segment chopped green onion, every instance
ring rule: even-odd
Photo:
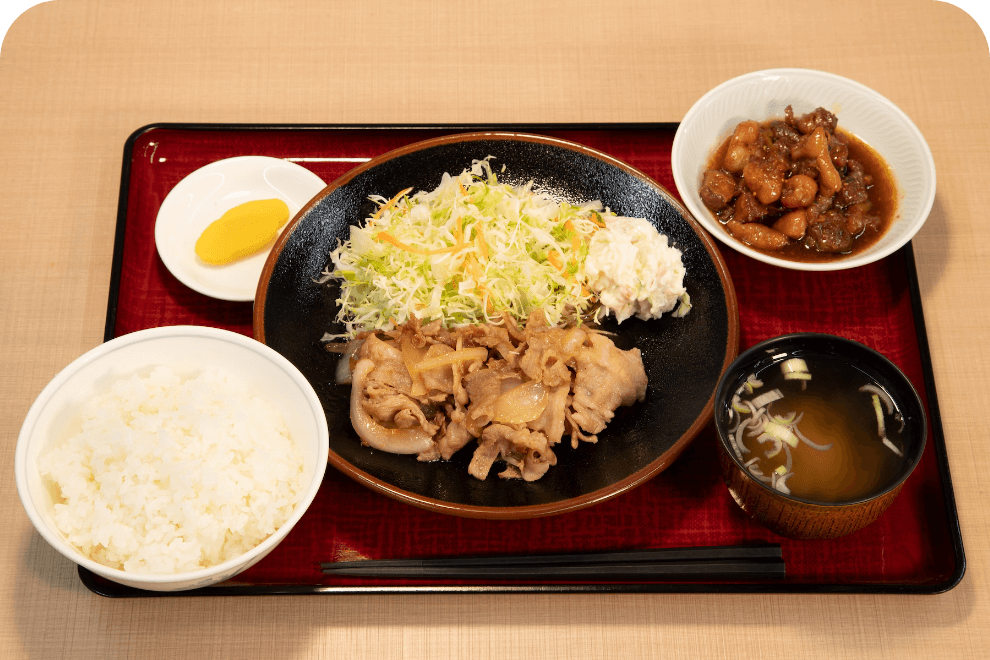
[[[887,437],[883,437],[882,441],[884,445],[891,449],[895,454],[902,457],[903,455],[902,451],[895,446]]]
[[[783,398],[783,393],[778,389],[773,389],[753,399],[751,403],[758,409],[764,408],[771,403],[780,399]]]
[[[811,376],[806,363],[802,358],[792,358],[781,363],[781,368],[783,375],[786,380],[810,380]]]
[[[771,420],[765,420],[763,428],[763,433],[783,442],[785,442],[793,448],[798,447],[799,439],[788,425],[778,423]]]
[[[880,398],[877,394],[873,394],[871,397],[878,424],[878,433],[881,438],[886,438],[884,418]]]

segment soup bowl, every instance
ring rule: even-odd
[[[831,335],[802,332],[770,339],[743,352],[726,371],[716,389],[714,419],[720,441],[719,462],[722,476],[733,499],[753,520],[781,536],[798,539],[837,538],[872,524],[890,505],[920,460],[926,443],[927,423],[921,399],[908,378],[886,357],[861,343]]]

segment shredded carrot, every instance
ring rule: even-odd
[[[465,266],[477,283],[481,281],[483,274],[473,254],[468,254],[464,261]]]
[[[432,256],[437,254],[452,253],[456,252],[469,246],[465,244],[460,244],[431,250],[427,250],[406,244],[387,232],[382,231],[375,234],[375,240],[389,243],[398,248],[411,253],[426,256]]]
[[[484,275],[478,263],[473,254],[468,254],[464,260],[464,265],[475,281],[475,290],[480,298],[485,298],[485,293],[487,296],[485,308],[487,313],[493,313],[493,308],[491,300],[492,294],[482,282]]]
[[[476,223],[475,226],[476,233],[475,244],[485,261],[488,261],[489,257],[489,252],[487,242],[483,233],[482,228],[480,223]]]
[[[555,268],[559,271],[564,271],[560,256],[555,252],[550,251],[547,255],[547,261]]]
[[[408,245],[400,241],[388,232],[382,231],[375,234],[375,240],[385,242],[387,242],[400,249],[415,254],[426,255],[427,251],[423,249]]]
[[[491,299],[493,297],[491,292],[484,284],[478,283],[476,288],[479,292],[480,296],[484,299],[486,312],[491,315],[494,311]]]
[[[427,251],[427,256],[430,256],[438,254],[453,253],[461,250],[469,246],[462,243],[444,248],[439,248],[432,250]]]
[[[398,201],[400,199],[411,191],[413,191],[411,187],[401,191],[385,204],[378,209],[372,219],[377,219],[387,210],[393,207]]]

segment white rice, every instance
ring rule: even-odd
[[[168,368],[158,366],[148,377],[135,376],[115,382],[107,393],[94,397],[83,406],[81,431],[39,458],[40,472],[56,485],[62,500],[55,504],[54,517],[58,527],[83,554],[102,564],[134,573],[165,574],[201,569],[232,559],[255,547],[279,528],[289,517],[304,492],[302,453],[291,439],[281,415],[267,402],[251,395],[243,385],[221,371],[208,371],[185,381]]]

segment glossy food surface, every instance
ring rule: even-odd
[[[402,500],[444,512],[480,517],[511,518],[557,513],[601,501],[641,483],[670,465],[710,417],[712,393],[723,368],[736,352],[738,313],[727,271],[712,243],[664,189],[630,168],[586,148],[553,139],[493,133],[451,137],[398,150],[374,160],[334,182],[292,221],[271,253],[256,299],[254,334],[291,360],[312,382],[324,404],[331,430],[331,463],[359,481]],[[387,454],[362,447],[351,425],[348,413],[350,386],[333,385],[337,357],[324,349],[320,341],[325,332],[339,333],[335,286],[315,283],[327,264],[329,251],[349,235],[349,226],[375,212],[369,195],[389,197],[410,186],[421,191],[435,188],[444,172],[457,173],[486,156],[494,156],[493,165],[501,180],[519,184],[532,180],[536,186],[575,203],[598,199],[617,214],[647,218],[683,252],[687,287],[694,308],[686,317],[643,321],[632,319],[619,326],[607,321],[603,328],[616,332],[616,345],[624,349],[640,347],[649,380],[646,401],[620,410],[596,445],[559,449],[557,466],[537,483],[505,483],[493,475],[481,483],[466,475],[470,451],[461,451],[448,462],[419,463],[410,457]]]

